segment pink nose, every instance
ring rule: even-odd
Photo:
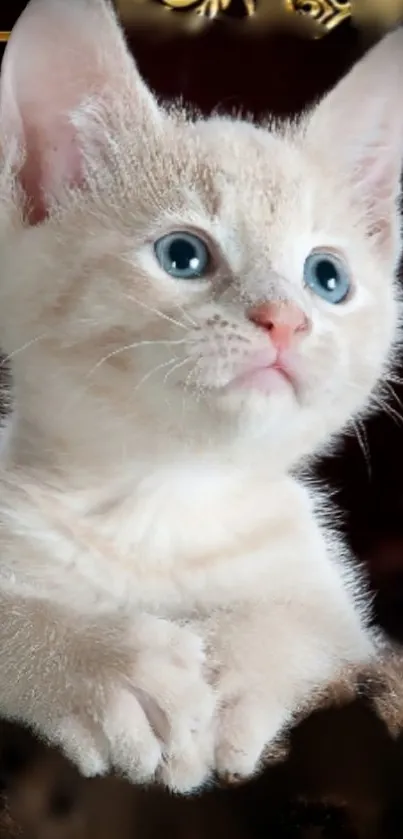
[[[261,303],[251,308],[248,312],[248,317],[252,322],[266,330],[270,334],[270,338],[278,350],[289,348],[296,334],[302,334],[307,332],[309,328],[309,324],[306,314],[295,304],[288,301],[275,301]]]

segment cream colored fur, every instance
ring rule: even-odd
[[[370,662],[374,648],[363,581],[358,578],[336,529],[330,499],[292,473],[371,403],[376,383],[387,375],[399,319],[394,274],[400,250],[397,205],[403,134],[403,32],[389,35],[298,126],[260,127],[230,118],[199,119],[158,105],[139,77],[112,12],[101,0],[31,0],[7,47],[2,73],[0,118],[2,131],[0,337],[13,369],[13,410],[4,430],[0,479],[0,715],[23,721],[60,746],[88,776],[114,767],[135,781],[158,778],[176,790],[191,790],[216,772],[247,777],[312,695],[348,667]],[[298,390],[285,386],[270,394],[229,386],[251,356],[268,350],[269,336],[245,316],[253,303],[280,298],[295,301],[305,312],[311,328],[296,348]],[[157,265],[152,244],[160,235],[176,229],[198,230],[210,244],[216,263],[210,280],[191,283],[172,279]],[[353,280],[353,292],[345,303],[332,307],[302,285],[303,262],[313,246],[344,252]]]

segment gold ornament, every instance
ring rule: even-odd
[[[165,6],[171,9],[183,9],[192,7],[196,14],[212,19],[222,12],[226,12],[230,7],[233,0],[202,0],[202,2],[198,2],[194,0],[162,0]],[[246,15],[250,16],[254,14],[256,10],[256,0],[242,0],[244,10]]]
[[[344,20],[351,16],[351,0],[284,0],[284,7],[288,12],[297,13],[312,19],[318,25],[328,31],[332,29]],[[234,0],[194,0],[162,0],[163,4],[171,9],[181,10],[193,8],[196,13],[211,18],[216,17],[219,13],[227,11]],[[265,3],[260,0],[243,0],[243,5],[246,15],[250,16],[263,9]],[[266,4],[274,1],[266,0]]]
[[[290,11],[293,11],[311,18],[321,27],[327,32],[329,32],[345,20],[351,17],[351,2],[348,0],[285,0]]]
[[[168,36],[179,32],[196,33],[219,16],[233,23],[239,23],[239,18],[246,20],[245,30],[258,35],[274,25],[288,25],[303,35],[314,38],[328,33],[350,18],[354,20],[357,26],[374,25],[383,31],[403,19],[403,0],[240,0],[242,15],[238,11],[233,14],[235,4],[234,0],[114,0],[124,25],[128,27],[134,26],[155,30]],[[0,42],[8,41],[10,31],[0,31]]]

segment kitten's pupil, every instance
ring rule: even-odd
[[[175,278],[180,279],[199,279],[205,274],[209,261],[209,254],[205,243],[196,235],[185,232],[178,232],[169,234],[159,239],[154,246],[155,254],[160,265],[166,273]]]
[[[169,257],[173,269],[182,272],[188,270],[189,268],[194,271],[198,269],[200,261],[192,244],[183,239],[179,239],[173,241],[169,248]]]
[[[337,285],[338,278],[336,266],[328,259],[323,259],[317,263],[316,270],[318,281],[325,290],[334,291]]]

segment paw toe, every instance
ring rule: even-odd
[[[155,774],[162,755],[161,746],[153,731],[141,706],[134,695],[129,692],[124,692],[119,697],[105,719],[104,730],[110,744],[111,756],[111,761],[115,769],[122,773],[132,781],[141,782],[152,779]]]
[[[262,757],[275,740],[283,722],[283,713],[271,713],[269,708],[246,699],[241,699],[226,707],[222,712],[218,727],[215,752],[215,764],[217,773],[226,783],[230,779],[237,782],[252,776],[259,770],[262,762]]]

